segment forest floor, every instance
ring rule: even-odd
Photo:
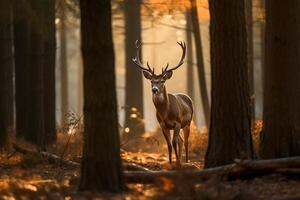
[[[73,167],[64,165],[60,163],[51,163],[47,160],[43,158],[11,151],[0,154],[0,200],[26,199],[31,200],[40,199],[67,200],[76,199],[80,200],[91,199],[95,199],[104,200],[109,199],[118,200],[155,199],[159,200],[170,199],[229,200],[273,199],[275,200],[300,199],[300,177],[287,177],[275,174],[246,180],[234,180],[232,181],[224,180],[214,177],[207,181],[201,181],[179,177],[172,179],[163,178],[152,184],[128,184],[128,190],[120,194],[81,192],[78,191],[78,185],[80,173],[80,167]],[[131,152],[122,150],[121,154],[124,161],[141,165],[155,171],[174,169],[168,162],[166,149],[155,149],[153,146],[153,152],[149,151]],[[81,147],[78,139],[74,138],[67,142],[70,137],[60,136],[59,141],[63,144],[69,143],[66,149],[66,145],[57,145],[48,149],[53,153],[62,156],[67,159],[79,162],[80,157]],[[186,166],[199,169],[203,168],[203,158],[205,150],[207,135],[203,134],[197,134],[197,144],[192,144],[190,163]],[[17,143],[33,150],[33,146],[28,145],[23,142]],[[194,147],[202,145],[200,149]],[[158,141],[158,146],[163,146]]]

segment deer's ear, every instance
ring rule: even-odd
[[[144,71],[142,71],[145,78],[151,80],[152,76],[152,74],[148,71],[142,70]]]
[[[173,73],[173,71],[168,71],[164,73],[163,78],[166,80],[171,78]]]

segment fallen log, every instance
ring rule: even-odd
[[[63,164],[68,166],[77,167],[81,165],[79,163],[68,160],[65,160],[58,156],[54,154],[47,152],[42,152],[44,151],[39,152],[26,149],[17,145],[18,144],[13,144],[13,149],[14,147],[15,151],[23,154],[29,154],[37,156],[41,156],[46,159],[50,162],[56,163],[55,162]]]
[[[55,163],[61,163],[61,164],[73,167],[79,167],[80,165],[80,163],[68,160],[66,160],[54,154],[47,152],[42,152],[44,151],[39,152],[27,149],[24,148],[17,145],[18,144],[13,144],[13,148],[14,148],[16,153],[17,152],[24,154],[29,154],[37,156],[41,156],[46,159],[50,162]],[[132,171],[137,171],[150,172],[152,171],[147,168],[142,166],[134,163],[124,162],[123,161],[123,166],[125,170]]]
[[[229,180],[242,179],[249,179],[254,178],[259,176],[268,175],[274,173],[285,175],[300,175],[300,157],[289,157],[291,158],[286,158],[266,160],[235,160],[235,163],[223,166],[212,168],[205,169],[201,170],[187,170],[169,171],[145,172],[126,172],[125,176],[128,183],[152,183],[157,181],[162,178],[168,178],[170,179],[182,176],[186,177],[188,179],[192,179],[202,181],[207,180],[213,178],[225,179]]]
[[[133,163],[125,162],[123,160],[123,166],[125,170],[132,171],[148,172],[153,172],[147,168],[137,164]]]

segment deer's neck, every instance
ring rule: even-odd
[[[158,94],[153,94],[152,99],[157,111],[158,112],[162,114],[163,113],[167,113],[167,111],[169,107],[169,100],[167,92],[165,87],[164,87],[162,92],[161,92]]]

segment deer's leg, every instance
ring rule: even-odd
[[[184,133],[184,142],[186,154],[186,162],[188,162],[189,158],[189,147],[188,140],[190,133],[190,125],[187,126],[183,129]]]
[[[172,148],[170,134],[170,130],[162,128],[163,134],[167,143],[169,156],[169,162],[172,163]]]
[[[172,142],[176,157],[177,164],[180,164],[179,153],[178,155],[177,147],[178,141],[180,130],[180,126],[178,123],[174,129],[174,133],[173,140]]]
[[[179,139],[178,143],[179,151],[179,156],[180,162],[182,157],[182,153],[183,145],[184,141],[181,135],[179,133]]]

